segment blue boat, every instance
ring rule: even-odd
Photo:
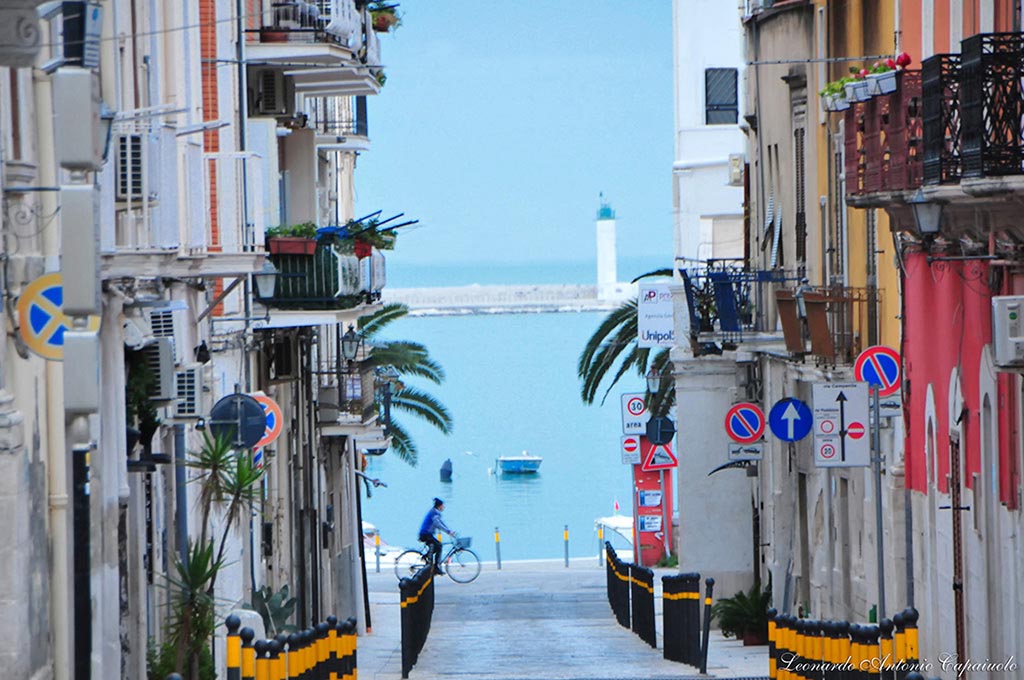
[[[537,473],[542,462],[542,458],[538,456],[531,456],[525,450],[519,456],[504,456],[497,459],[495,468],[503,474],[530,474]]]

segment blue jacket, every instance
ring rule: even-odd
[[[444,522],[441,516],[441,512],[436,508],[431,508],[424,518],[420,528],[420,534],[429,534],[433,535],[435,531],[439,529],[451,535],[451,531]]]

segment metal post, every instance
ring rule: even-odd
[[[501,570],[501,562],[500,539],[499,529],[496,525],[494,534],[495,538],[497,567],[498,570]]]
[[[381,552],[380,548],[381,542],[379,529],[377,529],[374,534],[375,546],[376,568],[376,573],[380,573],[380,562]]]
[[[882,481],[881,477],[882,455],[880,443],[880,416],[879,387],[874,385],[871,389],[872,393],[874,421],[872,431],[874,455],[874,468],[876,523],[876,549],[878,588],[878,608],[876,621],[885,617],[886,604],[885,599],[885,577],[883,539]]]
[[[603,530],[603,526],[599,524],[598,529],[598,561],[599,567],[604,566],[604,547]]]
[[[565,557],[565,567],[568,568],[569,566],[569,536],[568,525],[564,525],[564,531]]]
[[[707,665],[709,641],[711,617],[712,617],[712,601],[713,589],[715,582],[714,578],[707,578],[705,582],[706,586],[706,595],[704,603],[704,616],[702,642],[700,672],[703,676],[707,674]]]
[[[667,509],[667,491],[665,485],[665,470],[659,470],[659,484],[661,491],[662,529],[663,554],[667,561],[670,556],[670,552],[669,548],[671,528],[670,526],[671,520],[668,516]]]

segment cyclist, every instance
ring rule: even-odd
[[[434,535],[438,529],[453,537],[456,535],[444,522],[441,516],[445,506],[443,500],[439,498],[434,498],[432,507],[425,516],[420,528],[419,540],[429,546],[431,552],[435,573],[440,574],[444,573],[439,564],[441,549],[441,544]]]

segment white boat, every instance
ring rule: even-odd
[[[542,461],[542,457],[529,455],[525,450],[519,456],[505,456],[499,457],[496,461],[495,468],[503,474],[526,474],[537,473]]]
[[[376,551],[377,549],[376,540],[379,530],[372,524],[363,520],[362,527],[364,549],[367,561],[371,563],[376,557]],[[404,550],[404,548],[391,545],[381,540],[380,545],[380,553],[383,561],[387,556],[393,559]]]

